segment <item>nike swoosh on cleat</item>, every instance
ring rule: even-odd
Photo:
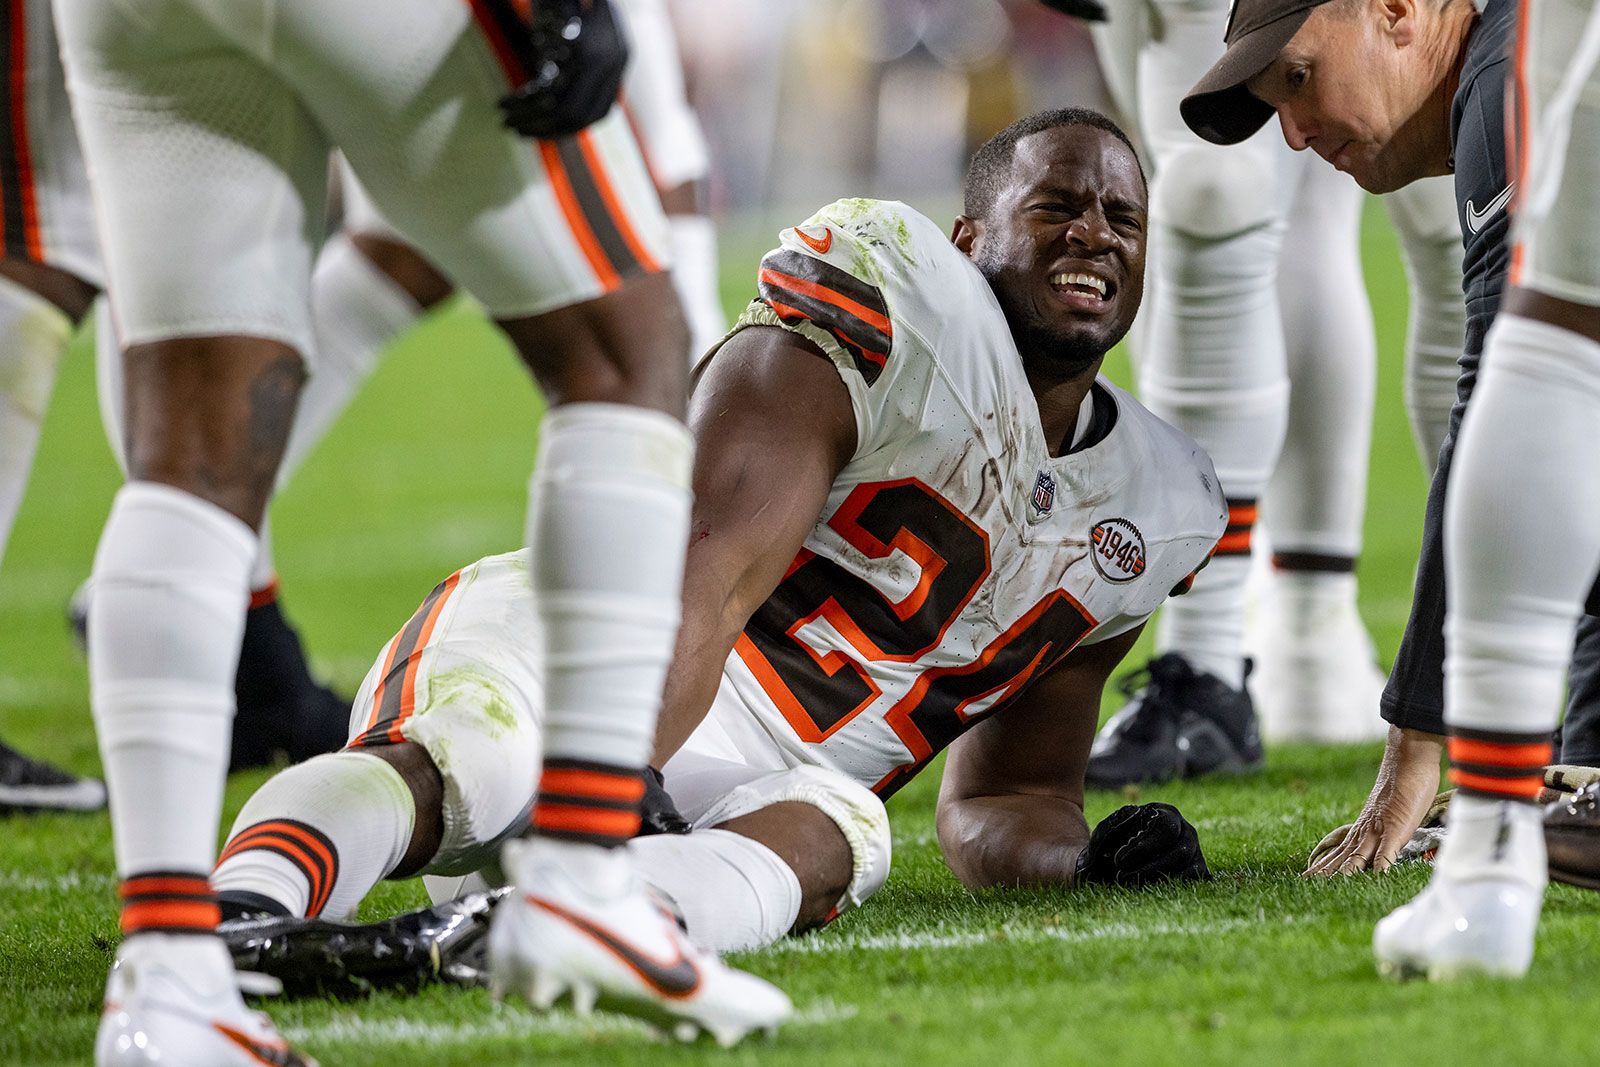
[[[797,226],[794,232],[805,244],[819,254],[827,254],[831,247],[833,236],[830,228],[824,227],[824,236],[820,239],[813,237]]]
[[[261,1042],[242,1032],[214,1020],[211,1025],[219,1033],[248,1054],[268,1067],[302,1067],[309,1062],[300,1057],[285,1045],[272,1045]]]
[[[524,895],[527,902],[565,920],[598,942],[620,959],[663,996],[676,999],[688,997],[698,990],[701,980],[699,969],[683,953],[680,946],[675,960],[664,962],[653,957],[594,923],[558,905],[529,895]]]
[[[1473,201],[1469,198],[1466,204],[1466,220],[1469,230],[1475,234],[1481,231],[1488,219],[1506,205],[1514,192],[1516,182],[1509,184],[1479,211],[1475,209]]]

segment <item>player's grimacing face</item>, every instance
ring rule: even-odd
[[[968,253],[988,280],[1006,316],[1026,362],[1045,360],[1062,373],[1080,372],[1104,355],[1130,329],[1142,299],[1147,218],[1147,196],[1137,160],[1128,147],[1109,132],[1090,126],[1063,126],[1032,134],[1017,143],[1008,182],[985,219],[976,225]]]

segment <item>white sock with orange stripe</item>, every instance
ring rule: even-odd
[[[118,491],[97,552],[94,569],[95,603],[89,619],[89,662],[92,702],[109,793],[118,871],[127,880],[157,872],[168,882],[189,879],[203,884],[213,859],[228,756],[234,680],[246,606],[248,577],[256,552],[255,537],[246,524],[214,505],[165,485],[134,481]],[[139,920],[135,929],[157,929],[164,924]]]
[[[545,779],[532,821],[537,832],[578,841],[616,845],[631,837],[638,824],[638,801],[644,789],[640,773],[650,756],[663,687],[681,615],[681,588],[691,500],[692,437],[681,422],[658,412],[614,404],[585,403],[559,406],[546,417],[530,499],[529,531],[534,602],[542,623],[546,672]]]
[[[1235,689],[1243,686],[1245,631],[1244,606],[1253,532],[1257,511],[1255,500],[1228,498],[1229,523],[1213,557],[1197,575],[1188,593],[1167,601],[1157,625],[1157,648],[1163,653],[1174,652],[1182,655],[1194,668],[1213,675]]]
[[[58,367],[73,329],[65,313],[31,291],[0,277],[0,559],[3,554],[23,496]]]
[[[280,772],[261,787],[241,809],[210,881],[227,905],[248,909],[254,898],[264,898],[293,916],[343,919],[352,914],[369,890],[398,867],[410,843],[416,816],[414,798],[398,771],[390,763],[366,753],[346,751],[318,756]]]

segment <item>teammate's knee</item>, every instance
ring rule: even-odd
[[[687,392],[689,329],[670,275],[662,271],[631,279],[613,293],[537,316],[500,322],[553,405],[581,402],[604,402],[651,408],[682,418]]]
[[[707,814],[717,827],[747,835],[767,845],[795,871],[802,887],[802,904],[794,929],[800,931],[824,924],[845,911],[860,905],[883,885],[891,866],[892,842],[886,810],[876,794],[836,772],[812,767],[800,767],[768,775],[739,787]]]
[[[351,242],[372,265],[412,298],[423,311],[430,310],[453,294],[455,288],[452,282],[412,246],[380,235],[357,232],[349,235]]]
[[[35,294],[53,305],[75,323],[83,319],[99,292],[96,286],[69,272],[44,264],[11,256],[0,258],[0,275]]]
[[[257,530],[273,488],[306,373],[300,354],[282,342],[255,337],[219,336],[169,339],[132,346],[125,353],[125,404],[130,416],[127,432],[129,480],[154,482],[180,489],[226,510]]]
[[[1206,240],[1222,239],[1270,225],[1277,221],[1276,197],[1261,188],[1263,174],[1271,175],[1270,163],[1265,165],[1255,152],[1212,146],[1195,146],[1182,149],[1160,163],[1152,190],[1152,217],[1157,222],[1190,237]]]

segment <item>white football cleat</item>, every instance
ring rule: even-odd
[[[1378,667],[1374,645],[1356,607],[1354,576],[1279,572],[1267,575],[1257,610],[1251,618],[1255,668],[1249,681],[1265,742],[1355,743],[1383,739],[1388,732],[1378,705],[1387,678]]]
[[[580,1015],[600,1006],[646,1019],[681,1040],[691,1040],[704,1031],[726,1048],[753,1031],[771,1033],[793,1013],[789,997],[766,981],[724,965],[715,955],[692,946],[671,915],[634,876],[629,858],[620,850],[530,838],[508,842],[502,855],[504,869],[515,890],[496,909],[489,934],[490,991],[493,996],[519,995],[541,1010],[566,997]]]
[[[1452,802],[1451,832],[1442,845],[1430,884],[1416,898],[1378,922],[1372,942],[1380,975],[1398,979],[1423,977],[1437,981],[1469,975],[1521,978],[1530,968],[1546,879],[1546,861],[1540,808],[1508,801],[1490,801],[1458,795]],[[1476,800],[1498,824],[1463,834],[1458,815],[1462,800]]]
[[[267,1016],[245,1007],[229,953],[218,938],[191,934],[146,934],[131,937],[122,944],[110,976],[94,1054],[95,1067],[316,1067],[316,1061],[290,1048]]]

